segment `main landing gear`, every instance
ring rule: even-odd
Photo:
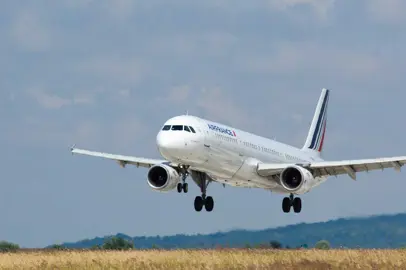
[[[202,195],[196,197],[194,201],[194,205],[195,211],[200,212],[204,207],[207,212],[211,212],[214,207],[214,199],[210,196],[206,196],[207,187],[211,181],[204,172],[192,171],[191,174],[193,180],[200,188]],[[187,194],[188,190],[188,185],[185,181],[189,174],[187,170],[183,167],[181,167],[180,173],[182,177],[182,182],[177,184],[177,189],[178,193],[182,193],[182,191]]]
[[[292,206],[295,213],[299,213],[301,212],[302,204],[301,199],[297,197],[295,199],[293,194],[289,194],[291,195],[289,197],[285,197],[282,202],[282,206],[283,212],[287,213],[290,212]]]
[[[214,206],[214,199],[210,196],[206,196],[206,194],[207,188],[211,180],[207,180],[206,174],[204,173],[199,172],[195,172],[195,177],[193,177],[196,184],[200,187],[202,194],[201,196],[196,196],[195,200],[194,201],[194,207],[196,212],[198,212],[202,211],[203,207],[204,207],[207,212],[211,212],[213,210]]]
[[[194,205],[195,211],[199,212],[203,209],[203,205],[204,206],[207,212],[211,212],[213,210],[214,206],[214,200],[211,196],[207,196],[207,198],[205,194],[202,194],[202,196],[196,196],[194,203]]]

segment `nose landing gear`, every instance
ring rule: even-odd
[[[188,191],[188,183],[178,183],[177,188],[178,193],[181,193],[183,191],[185,193],[189,192]]]
[[[178,193],[181,193],[183,191],[185,193],[189,192],[188,191],[188,183],[186,183],[186,178],[187,178],[189,174],[188,175],[187,169],[183,168],[182,169],[182,173],[181,171],[182,179],[182,183],[178,183],[177,185],[177,189]]]

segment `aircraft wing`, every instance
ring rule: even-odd
[[[383,170],[389,168],[393,168],[400,171],[401,167],[406,164],[406,156],[401,156],[399,157],[395,157],[371,159],[350,160],[338,161],[327,161],[315,162],[307,164],[302,164],[301,166],[305,167],[313,172],[314,177],[329,176],[335,176],[345,174],[349,175],[353,180],[356,180],[356,172],[367,172],[375,170]],[[257,170],[260,175],[267,176],[278,174],[282,172],[285,167],[289,166],[294,164],[269,164],[263,163],[259,164]]]
[[[163,163],[172,166],[173,166],[177,165],[172,163],[165,160],[153,159],[138,157],[126,156],[106,153],[90,151],[76,148],[72,147],[71,150],[72,154],[78,154],[90,156],[103,158],[107,159],[114,160],[119,163],[120,166],[125,167],[125,165],[130,164],[139,167],[139,166],[148,168],[153,166],[154,165]]]

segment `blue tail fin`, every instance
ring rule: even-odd
[[[328,105],[330,90],[323,88],[315,112],[308,134],[305,144],[302,149],[304,151],[311,152],[315,154],[316,156],[320,156],[322,152],[325,137],[327,121],[327,115]]]

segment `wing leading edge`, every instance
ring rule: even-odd
[[[389,168],[393,168],[398,171],[400,171],[401,167],[406,164],[406,156],[398,156],[400,157],[395,157],[371,159],[350,160],[338,161],[325,161],[317,162],[306,164],[299,164],[313,172],[314,177],[332,176],[336,176],[346,174],[350,176],[354,180],[356,180],[356,173],[361,172],[367,172],[375,170],[383,170]],[[259,163],[257,170],[258,174],[265,176],[269,176],[281,173],[284,168],[294,164],[273,164]]]
[[[71,149],[72,154],[78,154],[96,157],[113,160],[117,161],[120,166],[124,167],[128,164],[137,166],[138,167],[144,167],[149,168],[157,164],[166,164],[172,166],[176,165],[169,162],[166,160],[153,159],[138,157],[120,155],[105,153],[86,150],[73,147]]]

